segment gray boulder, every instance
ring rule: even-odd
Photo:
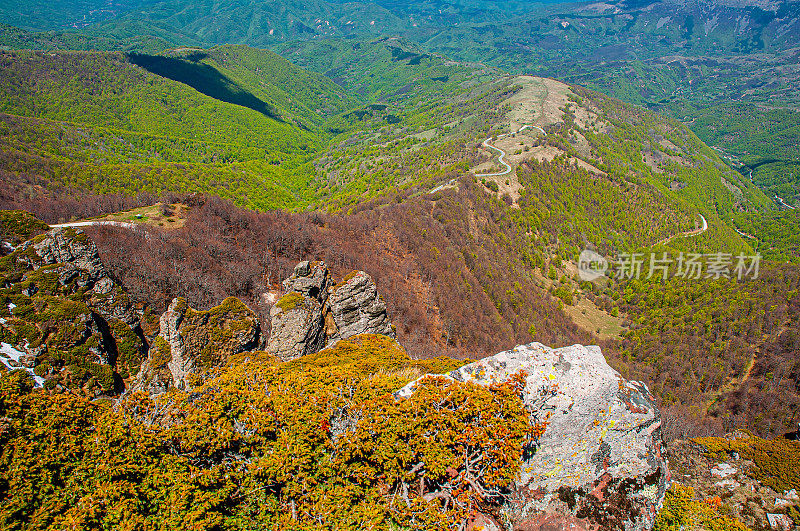
[[[266,351],[284,361],[289,361],[301,356],[319,351],[325,344],[325,320],[323,314],[323,306],[317,299],[297,292],[290,292],[277,301],[270,311],[271,321],[271,332]]]
[[[523,399],[533,422],[548,421],[547,428],[533,449],[526,449],[514,490],[507,498],[498,515],[481,515],[487,529],[606,529],[635,531],[651,529],[669,483],[669,471],[662,451],[660,414],[649,391],[643,383],[626,381],[606,363],[599,347],[576,345],[554,350],[538,343],[531,343],[478,361],[444,375],[449,379],[486,385],[506,381],[522,370],[526,375]],[[398,398],[410,396],[415,390],[415,381],[395,393]]]
[[[379,334],[395,337],[394,327],[389,320],[385,303],[379,294],[371,277],[363,271],[355,271],[345,277],[339,284],[333,285],[326,263],[303,261],[296,266],[292,275],[282,283],[285,294],[271,309],[271,332],[266,351],[285,361],[315,352],[340,340],[364,333]]]
[[[304,261],[297,264],[292,275],[283,282],[283,287],[284,293],[296,292],[315,299],[323,304],[327,298],[330,285],[330,276],[329,271],[325,262],[319,261],[310,262]]]
[[[364,333],[380,334],[395,338],[395,330],[388,317],[386,305],[370,275],[362,271],[356,271],[347,276],[333,288],[328,299],[328,304],[336,329],[330,338],[330,343]]]
[[[188,307],[185,300],[181,298],[175,298],[167,309],[161,316],[159,321],[160,327],[159,334],[152,343],[147,358],[143,363],[138,375],[137,382],[133,389],[143,391],[151,395],[163,393],[173,387],[181,387],[186,376],[195,369],[191,359],[187,357],[183,340],[180,333],[179,328]]]

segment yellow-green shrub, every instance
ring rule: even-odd
[[[721,515],[710,503],[694,500],[694,488],[674,482],[665,495],[663,507],[659,513],[653,531],[750,531],[749,528],[736,519]]]
[[[361,336],[329,350],[284,365],[263,353],[241,353],[198,388],[152,398],[136,393],[113,405],[94,403],[74,395],[35,390],[20,372],[0,376],[0,417],[7,417],[9,425],[0,429],[0,523],[2,529],[128,528],[133,529],[334,529],[369,527],[375,529],[445,529],[458,527],[476,507],[500,503],[518,471],[521,449],[540,433],[542,426],[532,426],[520,399],[520,379],[490,388],[433,378],[421,382],[412,398],[396,400],[391,393],[429,366],[459,366],[456,360],[411,361],[394,341],[378,336]]]
[[[767,440],[749,434],[745,432],[747,436],[729,439],[710,437],[693,439],[695,442],[703,446],[707,452],[720,459],[724,459],[736,452],[742,457],[755,462],[755,467],[752,473],[757,480],[778,492],[782,492],[792,489],[800,490],[800,442],[779,438]]]

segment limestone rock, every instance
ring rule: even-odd
[[[667,463],[662,453],[660,414],[646,386],[642,383],[626,381],[607,364],[599,348],[576,345],[559,349],[552,349],[538,343],[531,343],[484,359],[451,372],[445,377],[485,385],[506,381],[521,370],[526,373],[523,399],[533,421],[548,420],[548,426],[533,451],[526,452],[516,484],[516,491],[502,508],[502,522],[496,523],[507,529],[550,529],[592,529],[647,530],[652,527],[669,481]],[[414,393],[415,381],[396,393],[396,397],[406,397]]]
[[[26,365],[40,379],[47,380],[48,386],[81,389],[93,396],[116,394],[123,390],[125,380],[137,371],[145,355],[145,340],[141,332],[140,316],[128,295],[113,279],[102,263],[96,246],[83,231],[72,228],[57,228],[18,245],[5,259],[8,269],[6,290],[15,302],[0,310],[0,339],[16,352],[21,352]]]
[[[304,261],[297,264],[292,275],[283,282],[283,288],[285,293],[297,292],[306,297],[310,297],[324,303],[327,298],[330,285],[330,276],[326,263],[321,261]]]
[[[331,338],[331,342],[341,339],[345,339],[362,333],[380,334],[395,338],[394,328],[388,317],[385,302],[379,294],[372,278],[366,273],[362,271],[356,271],[347,276],[333,288],[328,299],[328,304],[337,330]]]
[[[395,337],[394,329],[387,315],[386,306],[370,276],[362,271],[353,272],[340,283],[333,287],[326,263],[319,261],[311,262],[303,261],[296,266],[293,273],[283,284],[285,295],[275,303],[271,310],[271,332],[267,348],[269,353],[285,361],[318,351],[326,345],[330,346],[339,340],[366,333],[379,334]]]
[[[266,351],[284,361],[288,361],[307,354],[319,351],[325,344],[325,322],[322,305],[317,299],[298,292],[290,292],[277,301],[270,311],[271,321],[271,333]]]
[[[222,365],[233,355],[250,350],[258,344],[260,329],[256,315],[237,298],[230,297],[217,306],[205,311],[198,311],[191,308],[184,298],[175,298],[160,319],[160,332],[152,343],[148,356],[141,367],[135,388],[152,394],[158,394],[173,388],[184,389],[194,384],[207,369]]]

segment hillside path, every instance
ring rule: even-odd
[[[137,226],[135,223],[131,223],[115,221],[80,221],[78,222],[71,222],[67,223],[57,224],[50,225],[50,228],[64,228],[71,227],[75,228],[91,226],[102,225],[108,225],[117,226],[125,228],[134,228]]]
[[[494,137],[490,137],[483,141],[482,145],[487,148],[493,149],[500,153],[497,161],[507,169],[500,172],[494,173],[475,174],[476,177],[488,177],[505,175],[511,172],[512,168],[504,159],[507,154],[504,150],[490,143]],[[497,140],[515,134],[519,133],[529,128],[536,129],[542,132],[546,136],[546,132],[541,127],[533,125],[525,125],[513,133],[505,133],[497,136]]]
[[[685,237],[698,235],[708,230],[708,225],[705,218],[701,213],[699,215],[702,221],[702,227],[691,231],[687,231],[676,234],[666,238],[658,242],[653,246],[663,245],[667,244],[672,240],[679,237]]]

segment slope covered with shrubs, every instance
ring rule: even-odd
[[[131,529],[339,529],[347,527],[438,529],[460,528],[476,507],[489,508],[502,502],[519,465],[521,449],[541,433],[543,426],[531,425],[515,382],[487,387],[428,379],[411,398],[396,400],[391,393],[421,373],[453,369],[461,363],[445,359],[414,362],[389,337],[360,336],[328,350],[284,365],[260,353],[246,353],[190,392],[174,392],[154,400],[139,394],[130,395],[115,404],[92,402],[71,394],[34,390],[23,372],[0,375],[0,515],[0,525],[5,529],[119,528]]]

